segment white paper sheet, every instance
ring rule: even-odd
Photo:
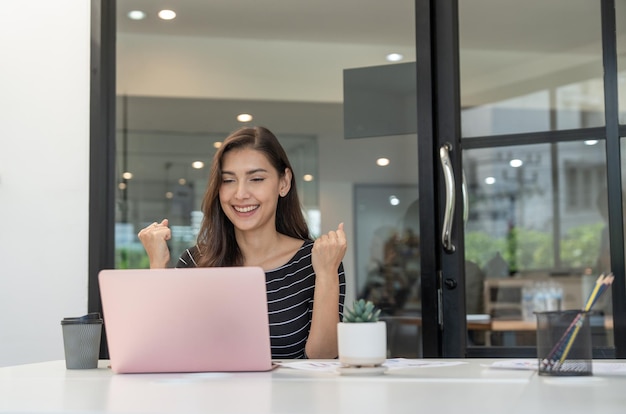
[[[392,358],[394,359],[388,359],[382,364],[390,370],[412,368],[442,367],[458,365],[467,363],[460,361],[432,361],[421,359]],[[275,361],[275,363],[281,366],[296,369],[314,371],[323,371],[334,372],[343,365],[338,361],[327,361],[303,360],[301,361],[293,361],[287,362]]]

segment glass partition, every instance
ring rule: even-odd
[[[386,315],[413,313],[418,315],[421,310],[420,281],[420,262],[419,211],[417,186],[403,185],[372,185],[360,184],[355,186],[355,220],[359,237],[357,246],[358,278],[357,288],[360,296],[376,303]]]
[[[622,127],[626,126],[626,1],[622,0],[616,2],[615,8],[616,18],[617,48],[618,89],[618,113],[619,123]],[[623,133],[620,140],[621,156],[621,167],[622,187],[626,182],[626,139]],[[626,206],[626,201],[624,191],[622,191],[622,204]],[[625,230],[625,237],[626,235],[626,227]]]
[[[118,119],[116,169],[117,194],[116,199],[116,268],[148,268],[149,263],[142,246],[137,237],[137,232],[150,223],[168,218],[172,232],[172,238],[169,242],[172,258],[176,260],[186,248],[194,245],[202,218],[201,206],[213,155],[229,132],[199,131],[205,123],[219,125],[219,120],[210,118],[211,108],[222,105],[220,101],[135,97],[119,97],[118,106],[123,113]],[[296,173],[296,184],[312,234],[320,235],[318,184],[318,144],[315,135],[299,134],[280,134],[278,138],[285,149]],[[173,108],[193,106],[196,114],[188,113],[186,126],[176,131],[169,128],[154,129],[153,117],[159,117],[164,124]]]
[[[617,44],[617,58],[618,80],[618,100],[619,122],[620,125],[626,125],[626,1],[622,0],[618,0],[615,5],[616,22]]]
[[[390,356],[420,356],[419,258],[414,258],[415,246],[421,242],[417,220],[410,212],[411,202],[417,200],[417,139],[413,129],[415,83],[410,74],[415,61],[415,2],[411,0],[360,3],[336,2],[329,14],[328,5],[311,2],[278,11],[260,1],[234,11],[208,3],[191,12],[182,1],[175,22],[130,21],[126,13],[145,2],[118,2],[118,70],[116,244],[118,267],[147,267],[147,262],[136,236],[142,225],[168,217],[173,221],[172,257],[193,243],[200,218],[198,212],[214,145],[243,123],[235,119],[240,112],[254,115],[251,124],[270,127],[286,147],[298,177],[298,186],[309,223],[316,234],[345,222],[349,245],[344,262],[348,286],[346,302],[360,296],[374,298],[388,317]],[[527,322],[530,311],[547,307],[579,307],[593,277],[601,270],[600,259],[607,246],[602,204],[606,201],[606,163],[603,137],[575,136],[558,143],[548,132],[605,126],[600,7],[598,1],[541,1],[511,2],[459,0],[462,140],[469,143],[496,136],[546,133],[545,143],[529,145],[522,138],[503,147],[493,143],[462,150],[470,207],[466,230],[466,302],[472,345],[531,345],[535,326],[525,325],[497,330],[497,322]],[[619,0],[617,7],[620,122],[626,124],[625,5]],[[375,72],[376,81],[356,79],[355,107],[344,108],[345,73]],[[494,319],[489,332],[479,323],[485,315]],[[610,296],[599,309],[610,317]],[[151,3],[147,18],[154,18],[158,6]],[[612,345],[610,328],[601,339]],[[193,161],[204,161],[203,168],[193,168]],[[397,73],[384,80],[379,73]]]
[[[394,194],[401,202],[394,210],[398,211],[417,198],[417,142],[415,132],[415,8],[413,0],[383,2],[335,2],[330,10],[327,3],[301,2],[294,8],[250,1],[245,8],[233,1],[218,8],[213,2],[199,2],[192,11],[184,0],[171,5],[177,13],[175,21],[157,21],[158,3],[129,1],[118,2],[118,67],[116,251],[118,267],[146,267],[148,263],[136,234],[143,225],[171,217],[173,237],[170,243],[173,261],[182,249],[192,246],[201,217],[199,210],[214,145],[242,125],[264,125],[274,132],[285,147],[296,172],[301,200],[314,236],[334,229],[343,221],[349,245],[344,261],[347,284],[346,304],[361,294],[368,278],[361,270],[375,258],[369,257],[370,241],[376,236],[371,224],[387,222],[390,210],[374,205],[371,198],[360,200],[354,193],[359,186],[406,187],[412,190]],[[416,353],[421,339],[415,329],[404,332],[390,330],[391,356],[401,347]],[[374,77],[352,83],[344,74],[369,72],[368,68],[379,68]],[[144,8],[147,17],[141,21],[129,20],[128,13],[135,8]],[[235,119],[241,112],[254,116],[246,124]],[[353,92],[356,99],[344,102],[346,92]],[[391,118],[394,114],[404,121],[402,128]],[[197,170],[191,164],[201,160],[205,165]],[[366,209],[368,214],[366,226],[361,219]],[[381,108],[381,95],[389,98]]]
[[[581,309],[599,274],[609,271],[608,240],[606,143],[602,130],[589,137],[579,130],[605,126],[604,71],[602,49],[602,24],[600,3],[592,1],[567,1],[519,3],[471,0],[459,2],[462,140],[467,144],[463,152],[463,166],[468,185],[469,217],[465,230],[466,275],[468,315],[477,310],[491,323],[469,325],[471,345],[516,347],[535,345],[535,312],[544,310]],[[593,346],[613,346],[611,294],[607,293],[593,308],[601,314]],[[477,26],[495,36],[478,38],[472,30]],[[572,131],[565,142],[556,132]],[[618,34],[625,18],[618,13]],[[506,136],[506,144],[498,143]],[[505,31],[507,36],[494,35]],[[623,1],[615,5],[624,8]],[[473,147],[472,142],[482,143]]]
[[[487,2],[471,0],[459,2],[461,95],[462,119],[462,134],[464,138],[483,136],[604,126],[603,71],[601,41],[601,24],[599,3],[593,1],[572,3],[564,1],[545,3],[535,2],[531,5],[526,2]],[[477,26],[481,28],[480,33],[494,33],[489,37],[475,36]],[[501,31],[506,30],[507,36],[500,36]]]
[[[536,311],[582,308],[598,275],[607,270],[608,239],[605,148],[602,141],[586,141],[468,150],[464,151],[464,164],[469,192],[469,216],[465,233],[466,259],[475,270],[466,274],[467,286],[482,285],[483,289],[467,290],[479,298],[468,297],[468,304],[483,301],[478,313],[489,315],[493,321],[510,321],[506,331],[493,330],[483,342],[492,345],[532,345],[534,340],[534,325],[526,325],[522,322],[534,322]],[[605,315],[611,315],[610,295],[605,295],[594,309]],[[516,328],[511,321],[521,321]],[[608,332],[603,341],[607,346]]]

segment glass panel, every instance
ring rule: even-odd
[[[602,264],[607,243],[606,200],[606,171],[604,142],[583,141],[554,144],[545,144],[469,150],[464,151],[463,160],[469,192],[469,215],[465,235],[466,259],[474,271],[467,274],[468,294],[468,313],[488,314],[493,320],[489,331],[488,325],[474,327],[471,336],[474,345],[510,346],[535,344],[535,310],[581,309],[599,273],[606,270]],[[610,318],[611,309],[609,292],[593,308]],[[612,345],[611,329],[597,332],[595,345]],[[482,307],[470,309],[469,304],[481,303]]]
[[[617,43],[618,73],[618,89],[619,111],[619,123],[622,125],[626,125],[626,0],[617,0],[615,7],[616,21]]]
[[[545,2],[537,0],[529,2],[485,2],[481,0],[459,1],[459,21],[462,124],[462,137],[470,137],[604,126],[603,73],[602,64],[600,7],[596,1],[580,1],[573,3],[569,0]]]
[[[207,176],[216,147],[226,135],[221,134],[147,129],[149,125],[141,125],[136,118],[131,130],[117,129],[117,165],[116,244],[116,268],[149,268],[148,259],[141,244],[136,236],[138,230],[152,222],[167,218],[173,233],[169,244],[172,257],[177,259],[185,249],[194,245],[202,216],[200,208],[207,182]],[[315,235],[320,235],[318,188],[314,177],[318,177],[317,168],[317,137],[284,134],[279,138],[288,155],[295,171],[301,172],[295,179],[303,209],[308,218],[311,232]],[[144,111],[149,99],[152,116],[167,116],[157,113],[158,108],[169,109],[181,104],[181,99],[171,102],[166,98],[124,98],[118,99],[118,106],[132,108],[134,116]],[[194,99],[193,104],[208,109],[217,103],[208,100],[202,103]],[[119,119],[124,123],[124,116]]]
[[[369,119],[352,119],[366,128],[357,132],[370,138],[344,139],[343,71],[368,67],[415,66],[414,0],[363,3],[356,1],[334,2],[329,10],[328,2],[300,2],[292,8],[275,2],[247,2],[246,8],[237,2],[194,2],[193,7],[183,0],[175,3],[177,19],[166,24],[155,21],[156,7],[151,6],[144,21],[130,21],[126,13],[146,2],[118,1],[117,66],[118,109],[117,120],[118,137],[117,160],[118,183],[127,187],[117,190],[116,233],[117,267],[146,267],[147,261],[136,236],[142,225],[167,217],[173,220],[172,259],[176,259],[179,251],[193,244],[200,217],[198,212],[215,143],[243,124],[234,117],[242,112],[254,115],[250,124],[268,126],[286,148],[299,180],[297,184],[310,227],[316,235],[336,228],[339,222],[344,222],[349,245],[344,261],[347,282],[346,303],[350,304],[359,294],[368,277],[360,271],[374,259],[369,257],[370,241],[376,236],[372,223],[387,223],[389,211],[366,202],[370,223],[362,223],[355,186],[377,186],[401,190],[396,194],[402,203],[395,210],[405,209],[405,202],[417,199],[417,147],[415,128],[373,130]],[[419,342],[414,318],[407,325],[390,325],[390,355],[399,355],[398,348],[416,355]],[[415,117],[414,75],[413,90],[394,107],[408,123]],[[387,94],[385,88],[408,89],[392,74],[388,79],[379,78],[382,96]],[[359,103],[369,109],[379,102],[367,93]],[[192,161],[204,161],[204,167],[197,171],[190,166]],[[399,61],[385,60],[391,52],[401,56]],[[375,164],[380,157],[390,161],[385,167]],[[132,172],[132,178],[123,179],[123,172]]]
[[[418,313],[421,309],[421,299],[419,289],[420,276],[419,211],[417,186],[404,185],[355,185],[355,215],[358,241],[356,258],[358,264],[357,288],[360,296],[376,302],[387,315],[397,314],[401,311]]]
[[[621,168],[622,192],[622,209],[624,213],[623,220],[624,220],[623,224],[625,237],[626,237],[626,196],[625,192],[626,184],[626,137],[622,136],[620,139],[620,146]],[[607,242],[605,248],[606,251],[608,251],[611,245]],[[609,260],[610,259],[605,259],[605,262]]]

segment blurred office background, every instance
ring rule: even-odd
[[[421,315],[417,144],[415,106],[415,4],[412,0],[327,2],[294,5],[283,2],[221,1],[207,3],[194,0],[177,1],[174,20],[159,20],[160,3],[136,0],[117,1],[117,127],[116,266],[143,267],[148,264],[135,235],[142,226],[168,216],[173,226],[173,256],[194,243],[209,163],[216,146],[232,130],[245,124],[264,125],[275,131],[293,161],[304,210],[315,233],[326,232],[345,221],[351,245],[345,260],[349,284],[348,299],[367,296],[383,308],[394,333],[392,354],[419,355],[419,327],[413,324]],[[517,144],[464,150],[463,167],[469,197],[465,239],[467,313],[478,319],[530,320],[532,311],[580,307],[599,272],[610,270],[601,261],[607,250],[606,146],[602,139],[581,137],[555,143],[519,139]],[[568,130],[578,131],[605,126],[601,11],[598,1],[511,2],[470,0],[459,2],[459,38],[462,138],[508,136]],[[626,124],[625,65],[626,3],[616,1],[619,67],[619,121]],[[534,331],[520,328],[521,332],[472,332],[472,345],[532,345]],[[610,298],[605,298],[601,312],[612,314]],[[252,121],[238,122],[238,114],[252,114]],[[131,18],[133,10],[146,13],[139,21]],[[602,340],[612,346],[610,331]],[[204,168],[192,168],[195,161],[203,162]],[[383,157],[389,165],[376,164]]]

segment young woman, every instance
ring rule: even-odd
[[[208,187],[202,203],[203,219],[196,246],[184,252],[175,267],[232,266],[258,266],[265,269],[272,352],[272,358],[335,358],[338,354],[336,327],[341,318],[345,295],[345,278],[342,262],[347,246],[343,225],[313,241],[303,215],[297,193],[293,170],[282,146],[270,131],[261,127],[244,127],[232,133],[215,154],[211,168]],[[172,235],[165,218],[161,223],[153,223],[140,231],[138,235],[148,254],[151,268],[166,268],[171,257],[166,242]]]

